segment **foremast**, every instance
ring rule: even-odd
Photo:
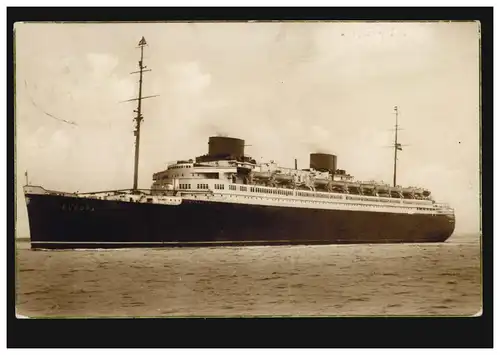
[[[137,98],[131,99],[126,101],[138,101],[137,109],[133,111],[137,114],[134,119],[135,123],[135,128],[134,132],[135,140],[135,151],[134,166],[134,170],[133,191],[137,190],[138,184],[138,176],[139,154],[140,140],[141,124],[144,119],[142,113],[142,100],[158,96],[158,95],[147,96],[143,97],[142,94],[143,77],[143,73],[146,72],[151,71],[151,69],[145,69],[148,67],[144,65],[143,59],[144,57],[144,47],[148,45],[143,35],[140,41],[137,48],[140,48],[141,53],[140,56],[140,61],[138,62],[139,70],[129,74],[135,74],[139,73],[139,93]]]

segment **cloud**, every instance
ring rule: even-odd
[[[181,95],[187,95],[189,100],[193,96],[202,94],[210,85],[211,81],[211,75],[207,73],[202,73],[200,66],[197,62],[189,62],[187,63],[180,63],[168,68],[169,79],[168,81],[170,90],[171,90]]]
[[[160,80],[152,77],[151,92],[160,94],[159,99],[148,101],[146,105],[151,111],[155,110],[159,130],[166,133],[175,131],[175,136],[170,138],[178,139],[202,132],[206,134],[214,134],[225,131],[229,134],[234,134],[232,127],[234,120],[227,112],[232,103],[214,90],[212,75],[208,72],[196,60],[186,62],[177,62],[166,67]]]
[[[434,48],[432,40],[435,26],[419,23],[409,23],[404,26],[394,23],[342,23],[340,24],[324,24],[317,27],[314,38],[315,49],[317,56],[307,65],[314,68],[313,73],[316,80],[324,81],[331,77],[335,77],[345,85],[356,84],[360,79],[365,81],[370,77],[383,77],[386,81],[389,77],[398,76],[410,76],[420,73],[437,60],[429,55]]]
[[[98,78],[110,76],[115,68],[116,68],[118,64],[118,60],[115,56],[105,53],[87,53],[86,56],[87,60],[90,64],[90,68],[95,78]]]
[[[312,125],[309,130],[306,134],[309,138],[309,142],[311,149],[318,153],[326,153],[331,154],[331,148],[332,150],[330,139],[330,132],[324,128],[317,125]]]

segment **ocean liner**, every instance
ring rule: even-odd
[[[174,161],[154,174],[151,189],[144,190],[137,187],[141,122],[142,83],[144,69],[143,60],[143,48],[146,44],[144,36],[139,43],[142,58],[139,62],[139,95],[136,113],[134,181],[132,189],[83,193],[58,192],[29,184],[28,178],[24,187],[31,237],[31,248],[36,249],[109,248],[235,245],[239,246],[268,245],[366,243],[410,243],[445,242],[456,228],[454,210],[446,204],[436,203],[427,189],[412,187],[402,187],[396,184],[396,165],[398,151],[403,149],[397,138],[398,127],[396,106],[396,126],[394,146],[394,179],[392,185],[369,181],[359,181],[345,171],[337,168],[337,156],[320,152],[311,153],[308,169],[298,169],[296,159],[294,168],[280,166],[274,162],[259,162],[245,154],[245,140],[221,135],[209,137],[207,154],[190,159]]]

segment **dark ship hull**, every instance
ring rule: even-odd
[[[262,206],[257,205],[185,200],[179,205],[165,205],[104,200],[46,194],[42,195],[26,193],[27,205],[31,235],[31,248],[63,249],[80,248],[122,248],[145,247],[200,246],[228,246],[315,244],[376,243],[414,243],[443,242],[449,238],[454,231],[455,221],[453,216],[440,214],[432,215],[313,209],[294,207]]]

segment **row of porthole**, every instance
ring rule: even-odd
[[[327,204],[331,205],[331,204],[347,206],[368,207],[376,207],[385,208],[389,207],[396,208],[411,210],[411,209],[415,209],[415,207],[397,206],[370,205],[366,204],[350,204],[335,202],[335,203],[324,201],[314,201],[292,200],[286,200],[266,198],[261,197],[237,196],[233,196],[229,195],[229,196],[239,198],[244,197],[242,198],[254,199],[285,202],[291,202],[289,201],[295,202],[308,203]],[[430,209],[419,208],[419,210],[428,210]],[[219,195],[222,196],[224,195]]]
[[[265,193],[272,194],[276,194],[288,196],[293,196],[293,192],[291,191],[274,190],[263,188],[255,187],[251,187],[251,192]],[[325,195],[303,192],[296,192],[296,196],[305,197],[313,197],[333,199],[342,199],[342,196]],[[372,200],[353,197],[347,196],[346,199],[351,200],[373,201]],[[180,189],[190,189],[191,184],[180,184]],[[214,187],[215,189],[224,190],[224,184],[215,184]],[[404,204],[421,204],[421,202],[411,201],[405,201]],[[228,185],[230,190],[236,191],[236,186],[232,185]],[[240,186],[240,191],[246,191],[246,187]],[[391,202],[386,200],[380,200],[376,202]],[[208,189],[208,184],[206,184],[206,188]]]
[[[251,192],[263,193],[274,194],[279,194],[289,196],[293,196],[293,191],[288,191],[274,190],[263,188],[256,188],[252,187]],[[296,196],[305,197],[315,197],[329,199],[342,199],[342,196],[327,195],[310,193],[304,192],[296,192]],[[374,200],[347,196],[346,199],[351,200],[372,201]],[[408,200],[407,204],[422,204],[419,202],[409,202]],[[378,200],[375,202],[391,202],[386,200]],[[230,190],[236,190],[235,188],[233,189],[230,185]],[[241,186],[239,190],[243,191]]]
[[[365,204],[352,204],[338,203],[334,203],[323,201],[313,201],[291,200],[271,199],[267,199],[262,197],[236,196],[232,196],[230,195],[228,196],[241,198],[242,197],[248,199],[252,199],[269,200],[281,202],[290,202],[290,201],[294,202],[309,203],[313,203],[332,204],[346,206],[367,207],[371,207],[388,208],[386,207],[398,208],[408,210],[416,209],[413,207],[391,206],[369,205]],[[424,210],[431,211],[431,209],[420,208],[416,208],[419,210]],[[222,197],[225,195],[219,195]]]
[[[292,196],[293,194],[293,192],[291,191],[275,190],[263,188],[255,187],[251,187],[251,192],[263,193],[274,194],[284,195],[288,196]]]
[[[390,207],[388,206],[373,205],[359,204],[355,204],[335,203],[331,203],[324,201],[310,201],[292,200],[272,199],[268,199],[260,197],[237,196],[233,196],[229,195],[232,197],[236,197],[241,198],[241,197],[249,199],[255,199],[272,201],[285,202],[289,202],[314,203],[319,203],[332,205],[331,204],[346,206],[367,207],[374,207],[385,208]],[[394,208],[399,208],[407,210],[415,209],[416,208],[408,207],[394,206],[389,206]],[[431,210],[427,209],[419,208],[418,210]],[[220,195],[221,197],[225,195]]]

